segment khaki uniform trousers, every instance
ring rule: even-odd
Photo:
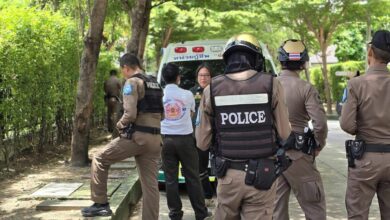
[[[215,220],[237,220],[241,219],[248,220],[272,220],[273,205],[276,191],[276,184],[274,183],[270,190],[265,191],[256,189],[252,186],[245,185],[245,177],[246,173],[243,171],[233,169],[229,169],[223,178],[218,178],[217,195],[217,205],[215,211]]]
[[[116,125],[118,121],[120,118],[120,113],[121,105],[116,98],[112,97],[107,100],[107,127],[108,131],[113,133],[113,136],[114,138],[119,136],[118,130],[116,129]]]
[[[321,177],[316,167],[315,163],[313,163],[313,157],[308,155],[304,155],[298,159],[293,161],[292,165],[277,179],[277,185],[275,205],[273,216],[274,220],[289,220],[289,212],[288,208],[291,189],[296,197],[305,215],[306,219],[317,220],[322,220],[326,219],[326,207],[325,196]]]
[[[376,153],[368,152],[363,155],[362,160],[355,160],[356,168],[348,168],[348,178],[346,196],[346,206],[349,220],[368,220],[369,210],[374,195],[377,193],[377,196],[382,220],[386,220],[390,219],[390,153]]]
[[[91,197],[94,202],[99,203],[107,203],[107,186],[108,170],[111,164],[125,159],[134,156],[135,158],[141,184],[143,196],[142,213],[142,219],[147,220],[157,220],[159,213],[159,193],[157,176],[158,174],[158,166],[161,156],[160,154],[161,150],[161,137],[162,136],[139,132],[135,132],[133,135],[131,140],[123,137],[119,137],[113,140],[97,154],[95,156],[92,161],[91,172]]]

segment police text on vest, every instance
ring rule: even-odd
[[[263,123],[266,121],[265,112],[263,111],[253,111],[251,112],[240,112],[224,113],[220,113],[222,122],[221,123],[222,125],[226,125],[227,120],[229,124],[254,124]]]

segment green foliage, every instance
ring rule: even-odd
[[[39,143],[43,143],[54,130],[53,125],[60,125],[70,129],[74,108],[79,62],[79,44],[77,31],[72,21],[58,14],[47,11],[40,11],[34,8],[26,9],[14,7],[9,7],[0,11],[0,63],[3,81],[0,89],[10,91],[0,104],[0,110],[4,115],[0,123],[5,125],[6,134],[15,136],[40,130]]]
[[[364,73],[365,65],[365,61],[350,61],[336,64],[328,65],[329,76],[329,80],[331,84],[332,89],[331,91],[333,100],[337,101],[341,100],[343,94],[343,90],[346,86],[347,80],[345,76],[337,76],[334,74],[338,71],[349,71],[353,72],[360,71],[360,74]],[[311,82],[316,88],[319,92],[322,100],[325,100],[325,96],[323,78],[322,72],[320,67],[314,67],[310,69]]]
[[[335,33],[335,36],[333,40],[334,44],[337,45],[336,54],[338,60],[342,62],[352,60],[364,60],[365,58],[366,45],[365,42],[366,41],[365,36],[366,32],[365,27],[361,24],[357,24],[353,25],[348,23],[348,28],[342,28],[339,32]]]
[[[173,31],[169,39],[169,43],[193,40],[218,39],[228,39],[235,34],[244,33],[249,33],[254,35],[261,41],[269,46],[271,52],[276,58],[276,48],[286,39],[292,35],[292,31],[274,25],[263,12],[263,5],[259,5],[257,1],[247,1],[237,0],[233,1],[219,0],[213,0],[211,1],[186,1],[182,4],[177,2],[168,2],[153,9],[151,15],[150,31],[148,36],[149,48],[147,55],[149,60],[155,60],[159,54],[162,46],[163,39],[168,29],[171,27]]]

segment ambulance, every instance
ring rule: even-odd
[[[161,74],[163,66],[168,63],[173,63],[179,66],[181,77],[181,83],[179,86],[184,89],[191,89],[196,83],[196,79],[195,72],[198,66],[203,63],[206,62],[211,69],[212,75],[216,76],[223,73],[225,66],[222,55],[227,39],[225,40],[209,40],[189,41],[178,43],[172,43],[162,50],[163,54],[157,75],[158,82],[164,87],[165,85]],[[265,61],[266,72],[270,74],[276,74],[276,68],[271,56],[265,44],[260,42],[260,44]],[[164,172],[160,169],[159,171],[158,180],[160,184],[165,182]],[[178,182],[181,183],[185,183],[185,179],[182,174],[180,168]],[[215,182],[216,178],[209,168],[210,181]]]
[[[181,87],[185,89],[189,89],[195,85],[196,81],[195,71],[201,63],[205,62],[209,65],[214,76],[218,75],[223,73],[225,66],[222,56],[225,44],[226,44],[227,40],[201,40],[197,41],[189,41],[178,43],[172,43],[162,50],[163,54],[157,75],[158,82],[164,85],[161,74],[163,66],[168,63],[174,63],[179,66],[181,75]],[[269,52],[266,45],[260,42],[263,55],[265,57],[266,71],[272,74],[277,74],[275,65]]]

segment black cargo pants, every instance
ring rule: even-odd
[[[198,220],[204,219],[207,215],[207,209],[205,205],[204,197],[200,179],[199,176],[199,161],[194,139],[191,133],[187,135],[163,135],[163,146],[162,153],[163,169],[165,173],[166,190],[168,206],[170,211],[169,216],[172,219],[182,219],[183,213],[182,208],[182,204],[179,193],[178,183],[179,161],[181,164],[185,180],[188,194],[190,201],[195,213],[196,219]]]

